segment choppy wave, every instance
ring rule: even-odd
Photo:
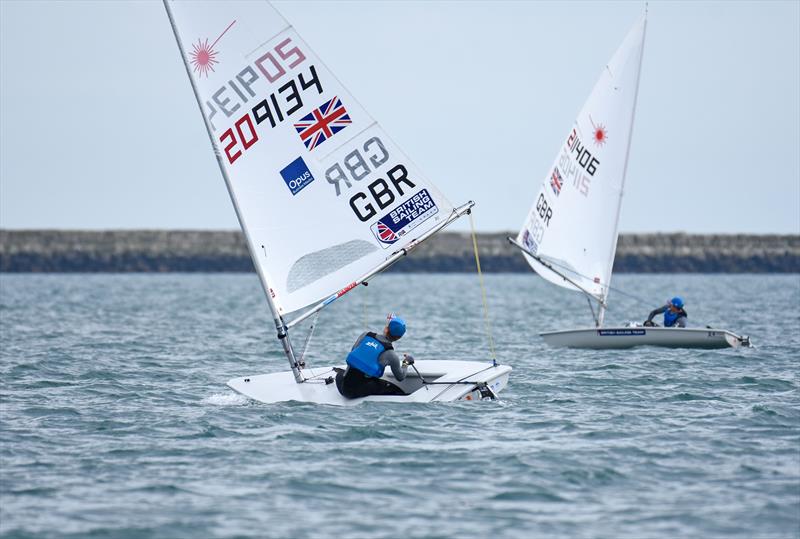
[[[227,393],[216,393],[202,400],[203,402],[211,405],[222,406],[240,406],[248,404],[249,399],[240,394],[231,391]]]
[[[254,275],[149,275],[0,275],[0,538],[164,537],[247,538],[614,537],[795,538],[800,535],[800,378],[795,360],[800,356],[800,282],[796,276],[619,276],[617,285],[653,299],[653,307],[612,296],[609,321],[639,319],[666,297],[681,292],[693,323],[727,327],[751,335],[757,349],[712,351],[672,350],[590,351],[549,349],[538,336],[538,331],[590,324],[586,301],[530,275],[489,275],[487,281],[498,359],[515,367],[501,402],[392,405],[371,402],[347,409],[296,403],[263,406],[234,393],[224,385],[231,377],[283,370],[286,366],[265,311],[260,287]],[[340,360],[364,327],[378,328],[388,311],[402,312],[410,327],[401,347],[419,358],[485,359],[489,356],[477,277],[448,275],[386,275],[323,311],[306,359],[314,365]],[[730,289],[749,307],[742,311],[731,304]],[[295,345],[305,342],[305,327],[294,331]]]

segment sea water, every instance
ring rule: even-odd
[[[755,348],[707,351],[648,348],[614,351],[565,350],[546,347],[538,332],[591,325],[590,309],[581,295],[550,285],[533,274],[485,276],[496,359],[515,368],[500,401],[411,404],[366,403],[347,408],[296,403],[265,405],[247,400],[224,386],[229,378],[287,369],[257,277],[247,274],[14,275],[0,275],[0,538],[217,538],[461,538],[465,537],[662,538],[797,538],[800,534],[800,278],[796,275],[617,275],[613,284],[639,299],[612,292],[608,323],[639,321],[674,294],[683,295],[691,323],[729,329],[751,336]],[[404,316],[409,330],[397,348],[420,359],[488,360],[491,356],[477,275],[382,275],[331,305],[321,316],[305,357],[310,364],[341,363],[353,340],[365,329],[380,330],[389,310]],[[295,346],[302,349],[308,332],[306,326],[293,332]]]

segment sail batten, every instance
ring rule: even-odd
[[[269,297],[281,316],[305,308],[337,292],[419,236],[446,219],[454,207],[419,170],[317,56],[296,31],[267,1],[195,2],[169,2],[168,7],[181,51],[252,257]]]
[[[637,95],[646,21],[643,16],[633,27],[608,64],[604,68],[588,99],[565,137],[553,163],[539,187],[533,205],[516,241],[536,257],[524,255],[533,269],[549,282],[568,289],[584,291],[604,303],[609,289],[618,233],[618,225]],[[540,261],[555,261],[560,269],[555,273]],[[566,281],[559,273],[569,276]]]

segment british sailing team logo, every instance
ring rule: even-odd
[[[533,238],[530,232],[526,226],[523,236],[522,241],[523,239],[523,244],[532,254],[536,255],[538,251],[538,244]]]
[[[427,190],[421,190],[370,227],[373,233],[381,244],[385,248],[399,240],[404,235],[418,226],[438,212],[438,208]]]
[[[312,150],[352,123],[351,119],[340,99],[336,96],[296,122],[294,126],[301,139],[304,143],[308,150]]]
[[[199,39],[192,45],[193,49],[189,54],[190,58],[190,62],[193,66],[193,71],[199,75],[208,78],[210,72],[214,71],[214,64],[220,63],[217,59],[217,51],[214,50],[214,47],[230,28],[235,24],[236,20],[233,20],[228,26],[210,46],[208,43],[209,39],[207,37],[205,40]]]
[[[398,238],[397,234],[391,229],[388,225],[381,221],[379,221],[375,226],[377,227],[373,230],[376,234],[376,237],[382,242],[386,244],[390,244],[395,242]]]

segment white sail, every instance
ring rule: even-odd
[[[217,154],[227,174],[228,186],[255,264],[279,314],[296,311],[342,290],[423,233],[445,220],[454,209],[333,75],[281,15],[267,1],[217,2],[169,2],[172,18]]]
[[[560,286],[574,290],[581,289],[603,301],[607,294],[616,248],[618,222],[634,116],[645,33],[646,21],[644,16],[630,31],[624,41],[602,73],[591,94],[566,137],[537,194],[527,219],[516,241],[553,268],[555,273],[526,253],[525,258],[542,277]]]

